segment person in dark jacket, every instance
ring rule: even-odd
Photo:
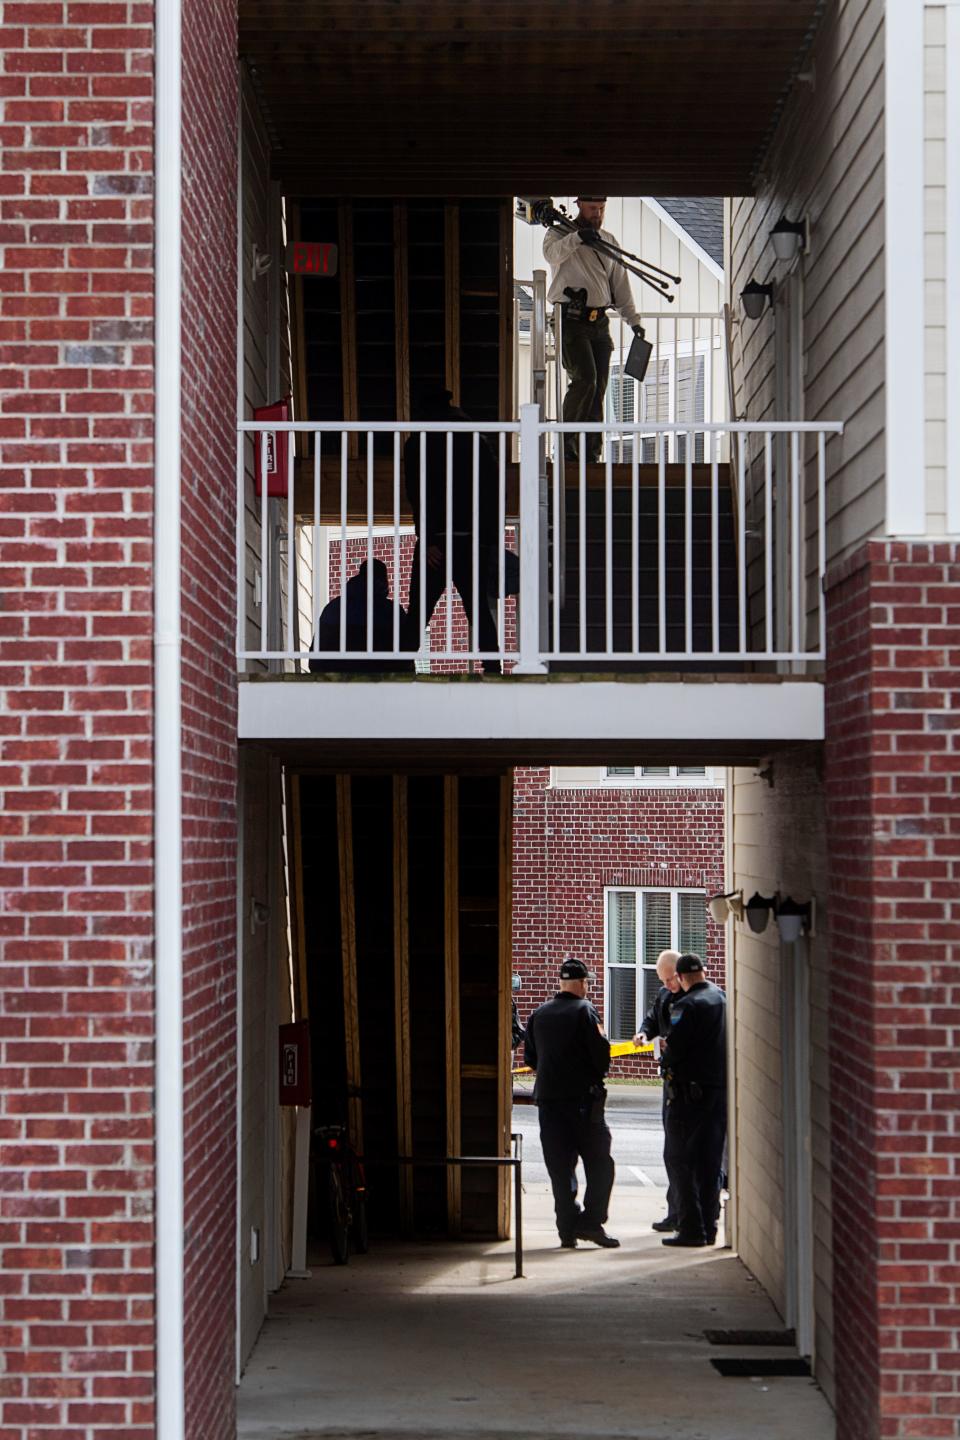
[[[459,593],[470,628],[470,647],[474,648],[474,622],[476,618],[476,642],[480,651],[492,657],[482,662],[484,673],[499,673],[497,628],[488,592],[498,546],[503,541],[499,533],[499,466],[485,437],[481,436],[477,450],[477,523],[475,528],[473,507],[474,479],[474,438],[470,433],[454,434],[451,450],[451,510],[448,535],[447,494],[447,436],[442,431],[411,433],[404,447],[405,488],[413,514],[417,538],[412,567],[408,614],[408,649],[416,650],[447,584],[448,558],[452,584]],[[418,404],[415,420],[463,423],[470,418],[453,404],[450,391],[427,392]],[[475,533],[477,556],[477,616],[473,610]],[[424,474],[424,508],[421,514],[421,454]],[[421,624],[421,571],[425,578]]]
[[[346,613],[345,652],[368,651],[368,594],[372,588],[372,650],[389,652],[394,649],[394,605],[389,595],[389,581],[387,568],[383,560],[373,559],[371,586],[367,560],[363,562],[356,574],[347,581],[345,592]],[[350,672],[371,670],[410,673],[416,669],[413,660],[378,660],[373,656],[362,659],[311,659],[308,666],[312,672]],[[339,651],[341,646],[341,607],[344,597],[337,596],[326,605],[320,615],[313,649]],[[406,616],[401,606],[399,618],[399,648],[404,648]]]
[[[560,989],[554,999],[537,1008],[526,1021],[525,1062],[536,1074],[534,1098],[539,1114],[541,1143],[554,1194],[557,1225],[562,1247],[575,1249],[580,1238],[606,1248],[616,1248],[620,1242],[604,1231],[615,1171],[611,1153],[611,1135],[604,1118],[605,1087],[602,1083],[610,1064],[610,1047],[596,1010],[586,997],[590,971],[582,961],[568,956],[560,969]],[[582,1160],[587,1182],[583,1210],[578,1206],[576,1168],[578,1157]]]
[[[634,1038],[634,1043],[640,1046],[658,1038],[661,1043],[659,1062],[662,1077],[666,1069],[666,1046],[670,1029],[670,1011],[682,988],[675,969],[681,957],[679,951],[668,949],[661,951],[656,963],[656,973],[661,982],[661,986],[645,1016],[639,1032]],[[667,1108],[666,1085],[664,1085],[662,1099],[662,1119],[664,1127],[664,1162],[667,1173],[667,1215],[652,1224],[653,1231],[668,1233],[677,1230],[676,1200],[675,1187],[667,1161],[666,1140],[666,1112]]]
[[[667,1100],[666,1149],[675,1190],[677,1234],[663,1237],[662,1244],[670,1246],[701,1246],[715,1243],[719,1216],[721,1177],[726,1126],[726,1003],[723,991],[706,979],[702,960],[695,954],[683,954],[677,964],[677,972],[684,994],[671,1006],[666,1079]]]

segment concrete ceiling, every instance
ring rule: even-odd
[[[239,47],[260,98],[273,146],[273,171],[288,193],[322,195],[472,195],[569,193],[579,188],[613,194],[723,195],[752,193],[754,175],[796,71],[800,66],[823,0],[239,0]]]

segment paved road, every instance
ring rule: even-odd
[[[661,1121],[661,1091],[659,1087],[619,1085],[609,1086],[607,1117],[613,1137],[613,1154],[617,1169],[616,1186],[666,1187],[666,1178],[662,1160],[663,1136]],[[549,1183],[541,1151],[536,1107],[518,1103],[513,1110],[513,1129],[523,1135],[523,1175],[526,1184]]]

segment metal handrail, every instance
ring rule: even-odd
[[[397,1156],[372,1162],[365,1156],[365,1164],[393,1164],[408,1165],[420,1168],[446,1168],[450,1166],[462,1166],[510,1168],[514,1170],[515,1243],[515,1269],[514,1278],[524,1278],[523,1265],[522,1196],[522,1133],[512,1131],[510,1138],[514,1145],[515,1154],[506,1157],[464,1156],[425,1157]]]

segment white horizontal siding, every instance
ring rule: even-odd
[[[845,421],[845,435],[827,447],[827,561],[831,564],[884,526],[883,28],[883,0],[840,0],[827,11],[806,65],[814,69],[815,87],[797,82],[789,98],[754,198],[735,199],[728,205],[730,287],[741,332],[735,350],[738,412],[753,420],[795,418]],[[743,319],[738,296],[749,280],[782,282],[787,266],[776,261],[768,236],[783,212],[792,220],[807,215],[811,223],[811,254],[798,262],[803,268],[803,415],[775,416],[775,393],[773,311],[755,322]],[[813,539],[815,516],[808,507],[807,536]]]

